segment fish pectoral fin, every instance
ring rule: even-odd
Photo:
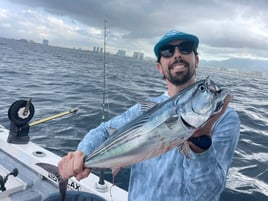
[[[67,189],[68,179],[64,179],[60,176],[59,171],[57,166],[46,163],[36,163],[36,165],[42,168],[48,172],[52,174],[57,178],[58,182],[59,189],[61,200],[62,201],[66,200],[65,199],[66,191]]]
[[[116,175],[117,175],[121,168],[119,167],[116,167],[112,168],[112,174],[114,178]]]
[[[177,123],[179,117],[176,115],[175,115],[171,117],[166,120],[165,122],[168,127],[172,127],[173,125]]]

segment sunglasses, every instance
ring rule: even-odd
[[[165,46],[159,49],[160,54],[162,57],[169,58],[173,56],[175,52],[176,47],[178,47],[180,53],[183,54],[190,54],[194,49],[194,43],[190,41],[186,41],[184,42],[183,42],[179,44],[175,45],[171,45],[171,44]]]

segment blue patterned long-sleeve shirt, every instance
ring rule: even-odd
[[[172,150],[155,158],[140,162],[131,166],[131,171],[128,192],[128,200],[131,201],[204,201],[215,201],[219,200],[221,192],[224,190],[227,176],[234,152],[239,139],[240,129],[240,121],[236,112],[232,109],[228,107],[225,112],[215,123],[212,129],[212,144],[210,148],[204,152],[200,153],[191,152],[190,160],[178,152],[178,147]],[[106,140],[110,134],[110,128],[118,129],[142,113],[140,104],[136,104],[125,112],[107,122],[103,123],[98,127],[90,131],[78,145],[78,149],[87,155],[92,152]],[[159,103],[169,98],[166,93],[160,96],[152,99],[152,101]]]

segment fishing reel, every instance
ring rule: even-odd
[[[32,118],[34,114],[34,107],[30,98],[28,101],[22,100],[15,101],[10,107],[8,111],[8,117],[10,121],[10,130],[9,135],[7,141],[8,143],[21,144],[27,144],[29,141],[29,129],[30,127],[28,123]]]
[[[8,115],[10,122],[10,130],[9,135],[7,141],[8,143],[19,144],[26,144],[30,141],[29,134],[28,136],[30,127],[61,117],[70,114],[74,114],[79,110],[76,108],[54,115],[38,120],[34,122],[28,123],[32,118],[34,114],[34,107],[30,98],[28,101],[22,100],[15,101],[10,107],[8,111]]]

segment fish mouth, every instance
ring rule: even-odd
[[[219,96],[221,96],[216,104],[215,109],[213,113],[214,114],[216,114],[222,111],[224,103],[226,102],[224,101],[230,101],[226,99],[230,99],[231,95],[230,96],[230,91],[225,89],[221,89],[218,93],[219,93]]]
[[[224,106],[224,101],[220,101],[222,102],[218,102],[216,105],[215,112],[213,113],[217,113],[221,111],[223,104]]]
[[[195,129],[195,127],[190,124],[181,116],[180,117],[180,118],[184,125],[189,129]]]
[[[192,108],[189,108],[193,114],[197,115],[197,117],[193,119],[192,120],[190,116],[188,119],[187,115],[184,114],[180,115],[181,122],[185,125],[186,128],[191,129],[196,129],[200,127],[204,122],[202,123],[203,120],[207,121],[206,117],[208,117],[208,119],[214,115],[222,112],[225,107],[226,110],[225,104],[228,105],[231,95],[229,90],[225,89],[219,89],[221,90],[214,91],[214,101],[210,102],[211,105],[204,111],[203,109],[200,113],[200,110],[196,110],[193,106],[194,105],[189,106]]]

